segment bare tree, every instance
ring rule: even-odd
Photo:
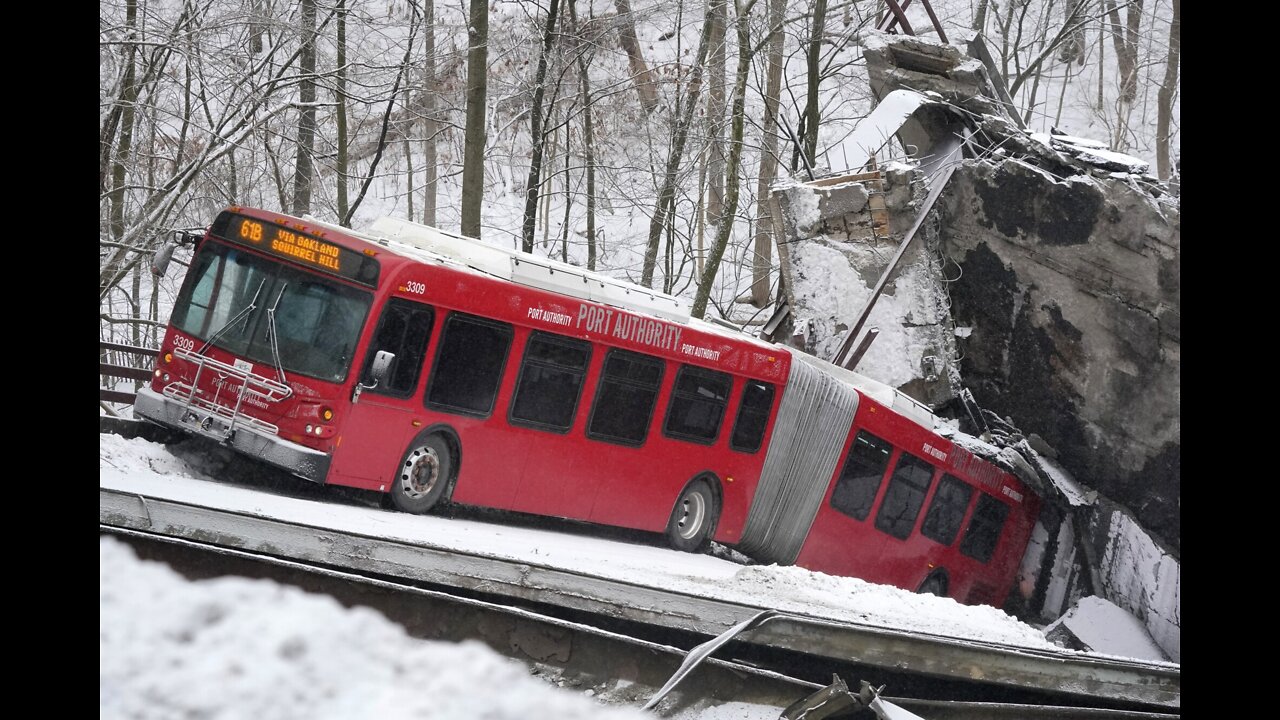
[[[1172,20],[1170,26],[1168,40],[1168,54],[1164,79],[1158,94],[1158,114],[1156,139],[1157,167],[1158,176],[1162,180],[1168,180],[1171,174],[1170,145],[1173,101],[1178,88],[1178,77],[1180,57],[1180,0],[1172,0]]]
[[[619,42],[627,55],[630,67],[631,76],[637,92],[641,106],[647,114],[651,114],[657,105],[657,96],[653,80],[636,35],[634,16],[628,0],[614,0],[618,15],[617,19]]]
[[[414,39],[419,26],[420,16],[416,4],[410,3],[411,16],[408,35],[404,53],[387,100],[377,144],[377,149],[357,197],[341,220],[342,225],[350,226],[351,220],[367,193],[377,173],[379,163],[389,143],[389,132],[392,116],[399,98],[400,88],[404,77],[409,73]],[[410,166],[410,176],[412,171]]]
[[[134,45],[129,43],[119,105],[119,134],[117,139],[112,167],[110,202],[110,224],[111,236],[118,242],[122,242],[125,230],[126,174],[131,157],[135,115],[135,108],[138,92],[135,82],[136,73]],[[126,0],[126,26],[131,32],[137,27],[137,0]]]
[[[172,74],[156,71],[151,77],[147,100],[149,107],[161,108],[186,107],[199,116],[199,138],[191,138],[167,166],[149,169],[156,175],[148,182],[146,165],[125,171],[141,173],[136,180],[104,189],[104,201],[109,216],[111,196],[123,187],[125,195],[133,195],[134,201],[127,203],[122,235],[104,249],[100,272],[100,301],[106,303],[108,296],[155,244],[162,229],[168,227],[174,215],[194,201],[186,194],[193,186],[217,182],[209,175],[212,168],[286,112],[289,106],[276,101],[297,86],[302,43],[276,41],[259,56],[208,54],[196,42],[183,49],[200,82],[168,84]],[[245,24],[228,24],[220,18],[206,25],[204,18],[218,7],[188,2],[172,18],[160,12],[151,16],[149,32],[160,40],[138,37],[110,43],[112,47],[143,46],[156,50],[153,67],[160,68],[182,38],[248,31]],[[149,153],[172,152],[171,137],[157,132],[156,139],[165,146],[149,149]],[[120,96],[104,97],[104,108],[120,103]],[[330,11],[316,29],[324,28],[334,17]],[[111,156],[123,157],[117,142]],[[182,94],[191,92],[190,104],[184,102]]]
[[[769,0],[769,18],[768,22],[766,87],[764,93],[764,115],[761,128],[762,136],[759,163],[759,176],[757,187],[756,225],[752,266],[751,296],[753,306],[763,307],[769,303],[769,276],[771,268],[773,223],[769,191],[777,169],[777,136],[775,130],[778,112],[782,70],[783,35],[782,28],[785,17],[785,0]]]
[[[706,130],[709,144],[706,156],[706,174],[707,192],[705,207],[706,221],[714,227],[722,220],[725,186],[725,152],[723,138],[724,133],[726,53],[725,28],[727,21],[727,9],[726,0],[709,0],[707,10],[711,18],[711,29],[708,65],[708,104],[706,118]]]
[[[336,161],[337,213],[340,218],[347,217],[349,208],[347,179],[349,174],[346,81],[346,15],[345,0],[336,0],[337,16],[336,27],[337,38],[336,99]]]
[[[746,2],[736,2],[736,19],[738,58],[731,113],[730,150],[726,170],[725,221],[719,224],[716,237],[704,267],[690,312],[693,317],[704,318],[710,294],[731,234],[739,200],[740,172],[743,149],[746,86],[752,57],[756,52],[751,45],[749,31],[749,17],[756,0],[746,0]]]
[[[583,139],[586,180],[586,199],[587,269],[594,271],[597,263],[595,150],[592,102],[588,65],[585,59],[585,54],[580,47],[575,47],[575,56],[579,77],[579,100],[582,107],[583,123],[582,135]],[[576,12],[576,0],[568,0],[570,18],[575,38],[581,32]]]
[[[301,19],[303,35],[300,62],[301,79],[299,95],[300,108],[297,135],[292,213],[299,216],[310,212],[314,170],[313,161],[316,124],[316,84],[315,80],[316,64],[316,0],[301,0]]]
[[[421,100],[424,123],[424,193],[422,217],[424,224],[432,226],[437,225],[437,187],[439,178],[437,136],[439,129],[437,118],[437,96],[435,26],[436,21],[434,0],[424,0],[424,44],[425,56]]]
[[[650,224],[642,271],[641,284],[647,287],[651,287],[663,230],[670,214],[674,201],[677,175],[695,109],[698,103],[702,81],[701,76],[709,48],[712,19],[709,11],[705,17],[696,58],[689,75],[686,103],[672,129],[672,138],[662,184],[658,194]]]
[[[979,33],[984,33],[985,29],[989,0],[979,0],[972,22],[971,28]]]
[[[524,252],[533,253],[536,224],[538,195],[542,165],[542,158],[546,139],[543,132],[543,105],[548,61],[555,35],[555,28],[558,16],[559,0],[550,0],[548,8],[543,37],[534,83],[534,92],[531,110],[531,161],[526,183],[526,198],[522,229],[522,248]]]
[[[481,212],[484,190],[484,157],[487,132],[486,127],[488,20],[488,2],[484,0],[471,0],[468,27],[468,51],[465,136],[461,207],[461,234],[479,238],[481,230]]]
[[[1110,22],[1110,30],[1117,57],[1120,79],[1120,97],[1123,102],[1132,103],[1136,98],[1139,43],[1139,33],[1143,4],[1143,0],[1129,0],[1126,4],[1126,24],[1122,28],[1118,10],[1113,0],[1102,0]]]
[[[1117,99],[1116,120],[1113,129],[1110,147],[1115,151],[1125,151],[1129,145],[1128,138],[1129,124],[1134,103],[1137,97],[1139,38],[1142,10],[1142,0],[1129,0],[1126,9],[1126,25],[1122,27],[1114,0],[1102,0],[1110,22],[1110,29],[1117,58],[1119,77],[1119,94]]]
[[[827,0],[815,0],[813,8],[806,59],[807,69],[807,90],[805,111],[802,119],[804,152],[810,166],[816,163],[817,140],[820,121],[820,111],[819,86],[822,75],[820,64],[821,45],[826,23]]]

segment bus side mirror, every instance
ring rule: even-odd
[[[382,380],[395,357],[394,353],[385,350],[381,350],[376,353],[371,369],[371,377],[374,383],[371,387],[376,387],[378,383]]]
[[[394,353],[385,350],[381,350],[377,352],[370,368],[370,376],[373,382],[369,385],[365,385],[361,382],[357,382],[352,399],[353,404],[357,401],[363,390],[370,389],[377,387],[386,374],[395,357]]]
[[[151,262],[151,273],[158,278],[163,277],[166,273],[175,251],[178,245],[178,241],[174,240],[170,240],[165,242],[153,255]]]

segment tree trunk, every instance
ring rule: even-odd
[[[414,171],[412,159],[412,152],[410,139],[406,136],[402,141],[403,151],[405,156],[407,185],[406,191],[407,205],[407,215],[410,220],[415,216],[414,209],[414,196],[415,192],[414,183]]]
[[[347,217],[349,202],[347,180],[349,173],[346,80],[346,19],[345,0],[337,0],[337,49],[336,98],[337,102],[336,115],[337,146],[336,152],[337,212],[339,218]]]
[[[316,0],[301,0],[301,14],[303,51],[300,57],[300,72],[302,77],[299,90],[300,111],[298,125],[292,213],[298,217],[310,212],[314,169],[313,165],[314,145],[316,126],[316,85],[315,81],[316,59],[315,39],[316,31]]]
[[[435,25],[434,8],[434,0],[425,0],[424,16],[425,30],[425,58],[423,100],[424,130],[424,178],[423,223],[430,226],[437,225],[437,204],[438,164],[437,139],[438,125],[436,117],[436,98],[437,84],[435,74],[436,65],[434,29]]]
[[[487,56],[488,30],[488,0],[470,0],[468,35],[468,55],[466,121],[464,133],[464,159],[461,204],[461,234],[479,239],[481,232],[481,212],[484,184],[484,155],[486,136]]]
[[[1177,88],[1180,57],[1180,0],[1172,0],[1173,13],[1168,42],[1169,49],[1164,80],[1158,92],[1157,141],[1157,168],[1158,176],[1162,181],[1168,180],[1171,174],[1170,149],[1170,141],[1173,101]]]
[[[571,124],[566,122],[564,126],[565,130],[565,170],[564,174],[565,186],[565,192],[564,215],[562,224],[561,253],[562,262],[568,263],[568,252],[567,248],[570,230],[572,200],[570,171],[572,154],[569,150],[571,142]]]
[[[690,312],[693,317],[704,318],[712,287],[732,231],[739,198],[739,176],[743,146],[745,91],[750,68],[749,10],[754,0],[738,5],[736,21],[738,44],[738,64],[733,95],[732,121],[729,154],[726,175],[725,211],[723,221],[719,224],[717,234],[706,262]]]
[[[712,19],[708,65],[708,104],[706,130],[709,141],[709,152],[707,158],[707,188],[706,211],[707,222],[713,226],[719,224],[723,211],[723,198],[725,187],[725,159],[723,137],[724,132],[726,51],[725,32],[727,21],[726,0],[709,0],[708,9]]]
[[[618,15],[618,31],[620,44],[627,54],[633,82],[636,88],[641,107],[649,115],[657,105],[656,89],[636,35],[634,17],[628,0],[614,0]]]
[[[254,56],[263,51],[263,33],[264,23],[262,18],[263,14],[260,0],[254,0],[251,4],[251,16],[249,24],[250,51]],[[341,1],[338,6],[341,7]]]
[[[586,60],[579,44],[576,49],[576,60],[580,81],[580,99],[583,109],[583,133],[586,179],[587,269],[592,271],[596,270],[597,256],[595,214],[595,161],[593,133],[592,100]],[[576,0],[568,0],[571,23],[575,34],[580,30],[576,12]],[[568,157],[569,149],[566,144],[565,152]]]
[[[816,166],[816,153],[820,115],[818,91],[821,71],[820,66],[821,41],[825,30],[825,19],[827,7],[827,0],[815,0],[811,30],[807,53],[807,93],[804,123],[804,152],[810,167]]]
[[[559,0],[550,0],[540,54],[536,71],[533,101],[531,111],[531,139],[532,155],[525,189],[526,197],[522,231],[522,250],[527,253],[533,253],[537,213],[537,203],[545,139],[543,135],[543,102],[545,95],[545,84],[548,61],[553,41],[558,14]]]
[[[979,0],[974,16],[972,25],[972,29],[980,34],[984,33],[985,29],[986,19],[989,1],[987,0]]]
[[[704,266],[704,256],[706,185],[706,179],[707,165],[704,154],[699,161],[698,192],[695,210],[695,224],[693,235],[696,239],[695,260],[695,270],[697,276],[701,276]]]
[[[756,228],[752,266],[752,304],[757,307],[763,307],[769,303],[769,276],[771,268],[773,220],[769,192],[777,169],[777,136],[775,130],[778,112],[781,84],[783,41],[782,25],[785,21],[785,0],[769,0],[769,28],[766,88],[764,98],[764,112],[757,193]]]
[[[1099,26],[1098,47],[1099,54],[1097,79],[1096,106],[1098,112],[1101,113],[1105,107],[1104,86],[1104,80],[1105,74],[1103,71],[1105,64],[1106,35],[1105,24]]]
[[[131,156],[137,94],[134,53],[131,47],[128,53],[128,65],[125,72],[121,96],[121,112],[117,139],[112,166],[110,224],[111,236],[117,242],[121,242],[125,232],[125,215],[124,210],[128,164]],[[132,29],[136,27],[137,17],[137,0],[127,0],[126,23]]]
[[[1122,30],[1118,11],[1113,0],[1104,0],[1104,5],[1111,24],[1111,33],[1117,56],[1117,62],[1120,78],[1120,99],[1122,103],[1132,103],[1136,97],[1137,81],[1137,67],[1138,33],[1142,9],[1142,0],[1131,0],[1126,9],[1127,27]]]
[[[663,229],[666,223],[669,205],[673,201],[677,174],[682,157],[693,115],[700,94],[702,69],[707,57],[711,18],[708,12],[703,26],[696,59],[690,77],[687,102],[673,129],[673,137],[663,181],[651,220],[642,273],[641,284],[652,288],[652,281]]]

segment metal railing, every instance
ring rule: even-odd
[[[103,341],[100,341],[100,373],[105,378],[116,378],[146,381],[151,377],[152,369],[129,365],[119,364],[128,356],[136,356],[155,360],[159,350]],[[137,394],[106,387],[100,387],[100,401],[105,402],[120,403],[133,405]]]

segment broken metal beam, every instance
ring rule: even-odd
[[[929,194],[922,205],[912,226],[906,234],[896,253],[882,274],[859,318],[848,332],[835,357],[835,364],[846,367],[852,347],[889,280],[893,275],[920,227],[952,175],[961,157],[964,143],[965,138],[954,138],[945,153],[941,153],[941,174],[933,183]]]

